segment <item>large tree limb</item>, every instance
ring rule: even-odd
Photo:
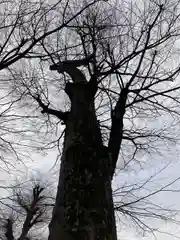
[[[42,109],[41,113],[43,114],[45,113],[53,115],[57,117],[64,122],[65,122],[67,114],[66,116],[66,113],[60,110],[56,110],[48,107],[48,105],[45,105],[41,99],[39,95],[35,96],[32,97],[37,101],[39,105]]]
[[[8,217],[6,224],[5,223],[5,228],[6,229],[5,232],[6,230],[5,235],[7,239],[8,240],[14,240],[13,231],[13,223],[11,219],[9,218]]]
[[[118,158],[119,153],[122,140],[123,132],[123,118],[125,113],[126,103],[128,92],[128,88],[126,87],[121,90],[121,92],[119,98],[115,107],[112,111],[111,120],[112,121],[110,133],[110,137],[108,145],[109,152],[111,156],[111,168],[112,166],[111,178],[112,178],[115,171],[116,165]]]
[[[77,68],[80,66],[85,66],[89,64],[93,57],[92,55],[89,56],[83,59],[77,60],[68,60],[54,64],[50,66],[50,70],[54,70],[58,71],[58,73],[65,73],[69,74],[73,81],[74,82],[87,82],[86,78],[82,72],[82,71]]]

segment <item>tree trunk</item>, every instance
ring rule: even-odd
[[[65,90],[71,101],[71,110],[67,114],[65,134],[63,150],[57,194],[51,222],[49,226],[49,240],[82,240],[94,240],[98,239],[103,240],[117,240],[114,212],[111,184],[111,167],[110,160],[107,148],[103,144],[99,125],[95,114],[94,99],[92,96],[91,87],[88,82],[75,82],[73,83],[68,83]]]

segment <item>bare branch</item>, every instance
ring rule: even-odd
[[[111,176],[112,178],[115,171],[116,165],[118,158],[119,152],[121,145],[123,133],[123,118],[125,113],[126,103],[128,95],[128,88],[123,88],[121,91],[119,98],[115,107],[112,111],[111,118],[112,122],[111,125],[110,136],[108,146],[109,151],[111,155],[112,167],[112,174]]]
[[[92,59],[92,55],[91,55],[88,57],[83,59],[77,60],[67,60],[50,66],[50,70],[55,70],[59,72],[57,73],[64,73],[64,72],[68,73],[71,77],[74,83],[75,82],[87,82],[87,81],[84,75],[81,70],[80,71],[77,67],[81,66],[85,66],[89,64],[89,63]]]
[[[66,121],[67,115],[66,113],[59,110],[52,109],[47,106],[49,105],[45,105],[40,98],[39,94],[38,96],[33,96],[33,98],[37,101],[39,105],[43,110],[40,112],[43,114],[45,113],[56,116],[57,117],[64,122]]]
[[[6,224],[5,223],[5,228],[6,230],[5,235],[7,238],[7,240],[14,240],[13,231],[13,224],[12,219],[8,218]]]

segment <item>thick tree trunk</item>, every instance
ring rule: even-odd
[[[69,96],[71,101],[71,111],[69,112],[65,123],[66,125],[63,154],[62,156],[58,188],[56,200],[51,222],[49,226],[49,240],[94,240],[98,239],[103,240],[117,240],[113,203],[111,184],[111,166],[107,147],[103,146],[99,125],[95,114],[94,101],[89,83],[81,82],[77,82],[75,83],[68,83],[66,87],[66,92]]]

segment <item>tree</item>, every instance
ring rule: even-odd
[[[49,227],[49,240],[64,239],[117,239],[111,183],[116,169],[118,159],[125,158],[125,165],[140,162],[140,158],[144,158],[149,154],[159,151],[157,144],[161,142],[165,143],[176,140],[175,132],[179,116],[179,91],[180,87],[178,77],[180,72],[178,54],[179,24],[179,1],[165,1],[140,1],[135,3],[122,1],[114,5],[110,2],[96,4],[96,8],[90,8],[71,22],[61,36],[57,35],[56,38],[47,38],[40,44],[47,56],[40,56],[39,69],[37,62],[35,68],[37,72],[41,69],[38,75],[30,76],[19,67],[9,69],[14,79],[13,86],[20,95],[24,92],[23,100],[28,102],[31,97],[41,109],[41,113],[54,116],[65,125],[64,139],[59,180],[55,205]],[[68,97],[70,107],[66,112],[53,107],[54,103],[58,107],[57,98],[54,102],[50,92],[52,84],[58,93],[61,86]],[[41,70],[49,65],[51,71],[57,71],[62,77],[51,78],[48,82],[49,72]],[[162,122],[161,126],[153,126],[152,121],[158,118]]]
[[[33,231],[37,233],[39,228],[48,223],[50,211],[53,205],[53,201],[47,194],[47,186],[43,185],[44,184],[37,182],[39,181],[30,182],[16,185],[10,189],[13,190],[13,194],[7,198],[1,211],[1,233],[0,235],[1,239],[13,240],[15,239],[22,240],[26,239],[31,239]]]

